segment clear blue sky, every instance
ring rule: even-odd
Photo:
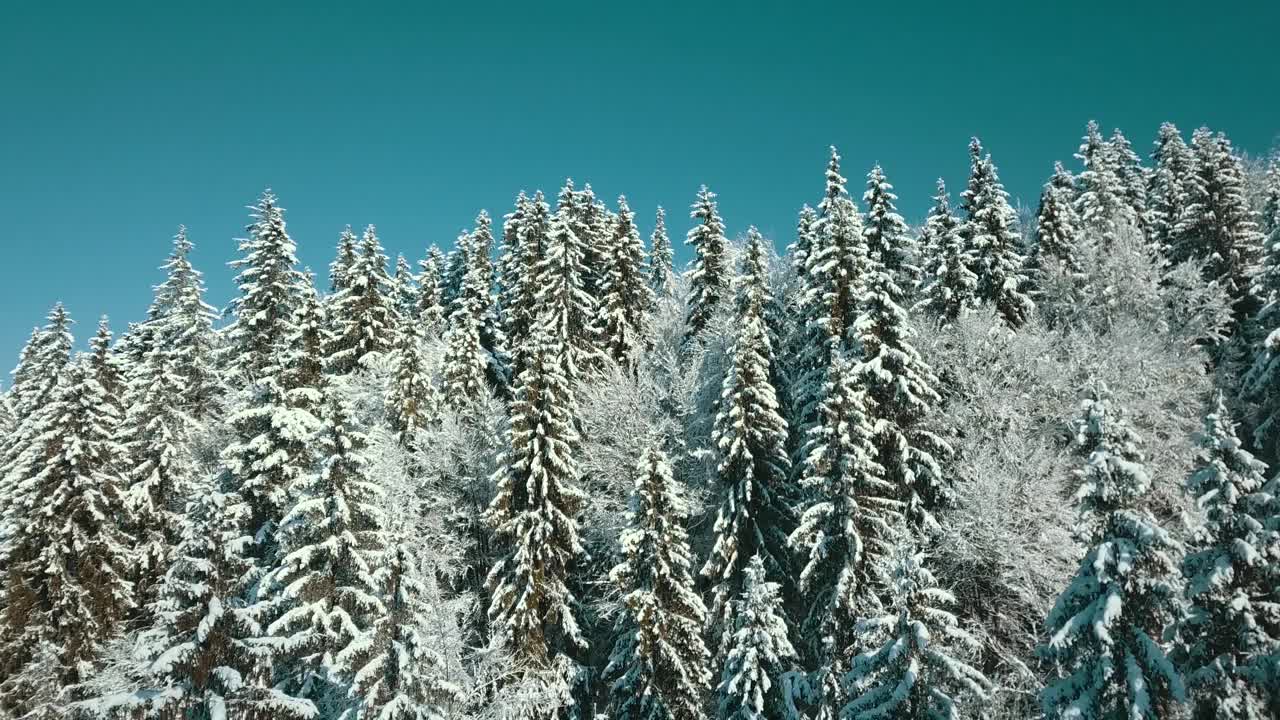
[[[0,264],[0,367],[10,368],[26,335],[56,299],[67,302],[83,339],[104,311],[118,328],[142,316],[177,224],[187,224],[216,306],[232,295],[230,261],[247,218],[244,208],[268,185],[279,194],[304,263],[322,271],[342,226],[376,223],[387,249],[418,259],[429,243],[449,244],[483,207],[499,218],[521,188],[555,190],[568,175],[610,199],[625,191],[648,231],[654,205],[666,205],[675,237],[688,229],[687,207],[700,182],[717,191],[731,233],[755,223],[781,246],[789,242],[796,210],[820,194],[828,144],[840,146],[851,183],[859,185],[871,163],[882,162],[910,220],[923,215],[936,176],[963,183],[968,137],[978,133],[992,151],[1011,194],[1031,204],[1055,159],[1069,160],[1088,118],[1123,128],[1144,155],[1161,120],[1223,129],[1245,150],[1264,152],[1280,129],[1280,53],[1275,49],[1280,13],[1276,2],[846,3],[506,3],[354,2],[12,2],[0,22],[0,216],[5,236]]]

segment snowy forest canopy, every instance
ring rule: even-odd
[[[104,318],[84,353],[73,353],[72,320],[60,304],[29,337],[0,408],[0,718],[506,720],[870,720],[874,718],[1272,718],[1280,716],[1280,475],[1280,346],[1280,166],[1243,158],[1222,133],[1162,126],[1147,162],[1118,130],[1107,136],[1091,122],[1074,162],[1054,166],[1033,217],[1018,218],[990,156],[974,138],[967,186],[953,198],[941,181],[926,221],[911,228],[897,212],[888,173],[877,165],[852,188],[835,151],[783,255],[753,228],[730,240],[709,188],[696,193],[686,238],[695,260],[679,270],[662,208],[646,243],[624,197],[613,206],[568,182],[555,199],[522,192],[497,226],[485,211],[449,251],[390,263],[373,227],[341,233],[325,290],[299,264],[276,196],[261,195],[234,263],[238,293],[224,314],[208,305],[181,228],[145,319],[114,335]]]

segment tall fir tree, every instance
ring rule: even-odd
[[[1106,250],[1113,248],[1124,228],[1136,225],[1138,217],[1127,200],[1127,188],[1118,173],[1117,162],[1113,149],[1103,138],[1098,123],[1091,120],[1076,156],[1082,162],[1082,170],[1077,178],[1076,208],[1082,229],[1094,244]]]
[[[599,367],[603,356],[598,344],[600,333],[597,324],[597,303],[586,286],[585,245],[575,232],[565,213],[559,212],[551,216],[541,258],[536,267],[536,288],[534,296],[537,324],[542,324],[560,345],[558,356],[563,365],[566,380],[572,384]]]
[[[155,296],[147,315],[152,339],[150,348],[140,348],[143,354],[153,348],[158,348],[168,356],[166,361],[172,366],[172,371],[180,381],[179,405],[194,418],[206,418],[214,413],[217,400],[222,391],[215,373],[215,339],[212,327],[218,312],[203,300],[205,289],[202,275],[191,263],[190,254],[194,248],[184,227],[180,226],[174,238],[172,252],[163,267],[167,277],[155,290]]]
[[[421,328],[416,324],[409,324],[401,328],[394,351],[394,366],[393,375],[386,394],[386,406],[388,419],[402,446],[409,448],[414,447],[418,433],[426,429],[438,419],[439,409],[438,394],[432,381],[430,369],[423,354]]]
[[[727,239],[714,194],[704,185],[700,189],[691,210],[690,216],[696,223],[687,235],[686,244],[693,248],[695,255],[693,270],[689,273],[690,295],[685,342],[693,341],[701,334],[717,311],[730,289],[730,272]]]
[[[1133,149],[1132,145],[1119,128],[1115,128],[1107,144],[1107,150],[1110,160],[1110,164],[1118,182],[1122,201],[1127,205],[1137,227],[1145,232],[1148,215],[1148,200],[1149,172],[1142,164],[1141,159]]]
[[[1008,202],[1007,194],[999,180],[996,168],[989,155],[985,155],[979,139],[975,138],[970,143],[971,171],[968,186],[962,195],[962,207],[967,217],[960,229],[967,249],[974,261],[973,271],[978,278],[977,296],[980,301],[993,305],[1007,326],[1017,329],[1025,322],[1035,307],[1025,291],[1026,280],[1023,270],[1024,261],[1018,250],[1021,242],[1017,229],[1016,214]]]
[[[975,304],[978,278],[972,269],[976,264],[961,232],[959,219],[953,214],[944,181],[939,178],[936,193],[919,241],[925,260],[919,306],[930,316],[945,324],[954,322]]]
[[[509,349],[510,375],[517,378],[525,366],[530,342],[539,311],[538,294],[540,286],[540,267],[547,251],[547,240],[550,229],[550,210],[540,190],[530,199],[525,197],[524,204],[517,207],[516,213],[520,219],[513,242],[518,251],[508,262],[501,298],[503,329]]]
[[[1083,271],[1080,258],[1080,224],[1073,201],[1075,178],[1059,163],[1055,163],[1054,173],[1049,182],[1044,185],[1037,212],[1035,242],[1031,264],[1040,273],[1058,272],[1078,277]]]
[[[395,285],[387,270],[388,259],[384,252],[373,225],[369,225],[362,235],[354,264],[344,272],[345,287],[335,295],[326,311],[332,324],[333,332],[327,354],[327,363],[330,370],[338,374],[348,374],[364,366],[372,354],[381,355],[390,349],[398,322],[398,313],[396,308]]]
[[[419,296],[415,315],[426,337],[441,337],[446,327],[447,309],[444,304],[442,287],[444,254],[434,245],[429,248],[425,259],[419,262],[420,271],[417,281]]]
[[[656,210],[654,228],[650,237],[650,250],[647,269],[649,287],[655,299],[663,299],[673,297],[675,289],[674,251],[665,223],[665,211],[660,205]]]
[[[418,302],[421,294],[417,286],[417,280],[408,261],[402,254],[397,256],[392,282],[394,290],[393,295],[394,305],[402,323],[417,322]]]
[[[1177,263],[1191,258],[1191,248],[1187,246],[1177,231],[1188,205],[1187,185],[1195,171],[1195,159],[1176,126],[1171,123],[1163,123],[1160,128],[1152,155],[1153,169],[1150,180],[1147,227],[1152,244],[1159,249],[1168,262]]]
[[[637,476],[627,517],[628,524],[620,538],[623,561],[611,570],[610,579],[619,588],[625,608],[620,632],[604,675],[616,678],[611,687],[611,717],[620,720],[701,720],[710,685],[709,654],[702,637],[708,613],[695,589],[691,570],[693,559],[684,525],[689,509],[666,454],[654,444],[645,451],[636,469]]]
[[[779,411],[776,391],[771,381],[773,346],[763,317],[770,298],[768,263],[763,238],[751,227],[741,272],[736,283],[738,292],[737,333],[731,349],[712,438],[719,455],[717,473],[722,489],[722,499],[714,526],[714,545],[700,573],[714,586],[712,612],[714,627],[723,633],[722,644],[729,634],[730,601],[742,592],[745,568],[752,557],[760,556],[770,575],[788,583],[792,577],[787,538],[794,524],[789,483],[790,464],[786,450],[788,424]]]
[[[360,252],[359,247],[359,238],[349,224],[340,234],[335,257],[329,266],[330,288],[331,297],[335,297],[350,286],[349,277],[358,262]]]
[[[1077,531],[1088,549],[1068,587],[1059,596],[1046,621],[1047,639],[1038,652],[1055,672],[1039,697],[1047,718],[1124,717],[1140,720],[1174,717],[1175,705],[1184,699],[1183,681],[1160,643],[1163,630],[1177,616],[1176,588],[1170,577],[1175,569],[1171,554],[1178,549],[1175,541],[1157,524],[1144,503],[1152,481],[1139,448],[1140,438],[1102,390],[1095,389],[1091,398],[1083,402],[1081,416],[1076,425],[1076,440],[1088,459],[1077,473],[1081,486],[1076,495],[1081,511]]]
[[[957,602],[950,593],[942,589],[924,563],[925,557],[903,540],[896,551],[892,566],[891,607],[883,614],[871,616],[857,623],[857,631],[882,642],[879,646],[854,656],[844,680],[851,701],[841,709],[840,717],[846,720],[871,720],[875,718],[899,718],[903,720],[929,720],[960,717],[959,708],[968,698],[982,704],[987,699],[991,684],[981,671],[954,655],[955,647],[972,652],[980,647],[978,641],[961,627],[958,618],[945,608]]]
[[[605,272],[601,288],[598,325],[605,344],[605,349],[615,362],[624,365],[631,363],[637,351],[645,347],[648,312],[653,302],[653,294],[644,275],[645,257],[643,243],[634,222],[634,214],[629,208],[624,195],[618,198],[618,221],[613,230],[604,260]]]
[[[483,344],[484,327],[490,305],[490,290],[492,278],[492,264],[489,256],[491,240],[488,227],[488,215],[482,212],[477,218],[477,228],[471,233],[461,233],[458,239],[466,268],[460,290],[453,304],[445,337],[446,350],[443,363],[443,396],[446,403],[458,410],[466,409],[488,395],[487,369],[490,363],[490,357]]]
[[[794,664],[797,655],[789,640],[779,583],[767,581],[766,563],[756,554],[743,568],[742,591],[731,601],[726,621],[726,643],[721,652],[721,679],[717,689],[717,719],[722,720],[765,720],[795,717],[789,710],[782,680]]]
[[[1195,531],[1181,565],[1189,611],[1179,626],[1179,659],[1193,703],[1193,717],[1202,720],[1217,718],[1260,720],[1269,717],[1280,697],[1268,698],[1269,693],[1252,670],[1270,655],[1280,656],[1280,604],[1272,595],[1280,574],[1280,535],[1268,524],[1276,510],[1274,498],[1264,490],[1266,465],[1243,449],[1220,393],[1213,409],[1205,418],[1198,462],[1186,485],[1206,518]]]

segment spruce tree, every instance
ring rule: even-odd
[[[879,646],[854,656],[843,681],[851,701],[840,710],[842,720],[871,720],[875,718],[899,718],[903,720],[929,720],[960,717],[959,708],[969,696],[978,703],[985,702],[991,684],[981,671],[953,655],[956,646],[972,652],[979,648],[979,642],[961,627],[957,617],[945,608],[957,602],[950,593],[942,589],[924,563],[925,557],[904,541],[900,543],[892,566],[891,607],[887,613],[862,619],[855,631],[881,641]]]
[[[1069,585],[1058,598],[1046,621],[1047,639],[1038,652],[1055,671],[1040,697],[1044,714],[1049,718],[1122,717],[1144,720],[1173,717],[1174,705],[1184,699],[1182,680],[1161,645],[1162,631],[1177,614],[1176,589],[1170,578],[1175,568],[1171,555],[1177,548],[1176,542],[1156,522],[1143,503],[1152,483],[1139,448],[1140,438],[1101,390],[1082,403],[1082,415],[1076,425],[1076,440],[1089,457],[1077,474],[1082,485],[1076,495],[1081,510],[1077,532],[1089,549]]]
[[[349,276],[358,261],[359,255],[359,238],[348,224],[340,234],[335,258],[329,266],[330,286],[331,297],[335,297],[349,287]]]
[[[50,683],[63,692],[88,679],[103,644],[120,631],[135,602],[131,573],[130,538],[116,524],[125,514],[121,479],[117,473],[122,452],[114,438],[119,420],[118,411],[97,379],[88,359],[83,357],[64,367],[47,403],[36,412],[34,442],[29,467],[32,473],[22,478],[19,493],[24,521],[14,529],[8,561],[5,603],[0,644],[0,705],[17,718],[29,713],[52,717],[55,708],[33,706],[33,699]],[[52,677],[42,678],[23,672],[23,666],[39,657],[45,647],[53,651]]]
[[[1080,228],[1072,197],[1074,190],[1074,177],[1059,163],[1055,163],[1054,175],[1042,190],[1037,215],[1034,255],[1031,264],[1041,272],[1060,272],[1077,277],[1083,270],[1080,260]]]
[[[1108,250],[1114,247],[1123,228],[1136,225],[1138,217],[1126,198],[1127,188],[1118,173],[1117,160],[1111,148],[1103,138],[1097,122],[1091,120],[1088,124],[1086,134],[1076,155],[1084,167],[1077,179],[1076,207],[1081,227],[1098,246]]]
[[[770,380],[774,353],[763,314],[770,298],[768,271],[763,238],[753,228],[748,231],[748,241],[738,285],[737,330],[722,387],[721,402],[714,424],[713,439],[719,458],[717,470],[723,496],[714,527],[714,546],[700,573],[714,585],[712,612],[716,629],[729,633],[730,601],[742,592],[745,566],[752,557],[759,556],[772,576],[788,583],[792,575],[787,542],[793,523],[789,477],[790,466],[786,448],[788,424],[779,412],[776,390]]]
[[[486,375],[489,358],[482,344],[483,325],[488,308],[491,268],[487,245],[478,233],[488,216],[483,214],[477,218],[477,232],[461,234],[457,241],[463,255],[466,269],[460,290],[453,304],[445,337],[446,350],[442,372],[444,401],[459,411],[469,407],[489,393]]]
[[[547,236],[543,242],[544,251],[536,269],[535,307],[537,314],[535,322],[542,324],[561,346],[558,352],[564,368],[565,379],[572,384],[599,367],[602,357],[598,344],[600,332],[596,323],[598,315],[596,300],[588,291],[586,284],[586,268],[583,262],[585,247],[564,213],[558,212],[550,218]]]
[[[693,268],[689,275],[690,287],[689,313],[687,319],[686,342],[692,341],[700,335],[717,311],[730,289],[730,272],[728,254],[728,242],[725,236],[724,224],[720,217],[714,194],[704,185],[700,189],[689,216],[698,223],[688,232],[686,244],[693,248],[695,255]]]
[[[967,217],[960,229],[966,248],[975,262],[971,269],[977,277],[977,296],[980,301],[993,305],[1006,324],[1015,329],[1024,324],[1035,306],[1025,292],[1026,278],[1023,272],[1023,259],[1019,253],[1020,239],[1016,226],[1017,220],[989,155],[984,155],[979,139],[975,138],[970,142],[971,172],[968,186],[962,195],[962,207]]]
[[[547,251],[547,239],[550,228],[550,210],[540,190],[521,207],[516,208],[521,221],[516,231],[515,245],[519,250],[508,264],[507,275],[503,285],[501,300],[503,329],[510,351],[510,375],[517,378],[525,366],[532,335],[539,311],[540,266]]]
[[[438,417],[438,398],[422,348],[421,329],[415,324],[408,324],[401,328],[394,351],[394,374],[386,395],[386,404],[388,419],[402,446],[409,448],[414,446],[417,434],[431,425]]]
[[[693,557],[683,525],[689,510],[665,453],[654,444],[646,450],[636,469],[637,477],[627,517],[628,524],[620,539],[623,560],[609,574],[622,596],[625,612],[605,675],[616,678],[611,687],[611,717],[620,720],[700,720],[710,686],[709,655],[702,636],[708,613],[695,590],[691,569]]]
[[[1280,538],[1266,524],[1274,513],[1273,498],[1264,490],[1266,465],[1243,449],[1220,393],[1214,408],[1205,418],[1197,467],[1187,480],[1188,489],[1205,515],[1205,522],[1193,534],[1189,549],[1182,562],[1182,576],[1187,580],[1184,593],[1190,607],[1179,629],[1182,666],[1197,719],[1226,718],[1257,720],[1268,717],[1267,692],[1252,675],[1250,667],[1266,656],[1280,653],[1280,606],[1272,595],[1278,574],[1274,562],[1280,555]]]
[[[549,668],[556,656],[584,648],[586,641],[578,625],[574,597],[568,585],[573,564],[584,554],[576,519],[587,499],[580,487],[575,452],[579,440],[574,425],[577,414],[574,390],[563,365],[564,340],[552,332],[550,322],[536,328],[526,367],[517,378],[510,413],[507,450],[502,454],[494,480],[497,492],[484,516],[500,542],[502,554],[488,575],[486,585],[492,595],[488,613],[495,644],[507,647],[522,664],[536,668]]]
[[[974,305],[978,279],[972,269],[976,262],[967,248],[960,230],[960,222],[952,212],[948,193],[943,180],[939,178],[935,197],[919,241],[925,260],[919,306],[929,315],[944,324],[953,322]]]
[[[655,299],[671,298],[675,291],[674,250],[665,226],[665,210],[660,206],[656,209],[654,229],[650,238],[650,250],[647,271],[650,289]]]
[[[1120,129],[1116,128],[1107,144],[1107,150],[1110,160],[1110,165],[1119,185],[1121,200],[1127,205],[1138,228],[1145,231],[1148,214],[1148,204],[1147,200],[1149,180],[1148,170],[1142,166],[1140,158]]]
[[[278,615],[268,628],[277,685],[292,696],[312,700],[322,710],[336,714],[354,703],[346,688],[367,651],[366,634],[385,610],[376,573],[387,544],[385,522],[380,505],[382,490],[375,480],[365,454],[368,441],[352,424],[350,410],[333,398],[328,401],[317,454],[321,457],[320,470],[303,476],[290,490],[294,503],[282,520],[277,535],[281,549],[278,562],[263,584]]]
[[[221,390],[214,369],[215,340],[212,326],[218,312],[203,300],[205,289],[201,273],[194,268],[189,257],[194,246],[188,238],[185,227],[180,226],[173,242],[173,251],[162,268],[166,271],[166,279],[155,290],[155,297],[147,315],[152,347],[166,354],[166,361],[179,381],[178,403],[194,418],[204,418],[213,413]],[[140,348],[144,355],[149,348]]]
[[[420,295],[415,278],[409,263],[402,254],[397,256],[394,276],[392,277],[394,305],[402,323],[417,322],[418,302]]]
[[[605,274],[602,282],[598,325],[608,353],[617,363],[625,365],[631,362],[637,350],[643,349],[646,343],[645,329],[649,309],[653,302],[653,294],[644,276],[645,261],[643,243],[634,222],[634,214],[626,203],[625,195],[618,198],[618,219],[605,255]]]
[[[901,303],[906,299],[902,283],[910,280],[910,249],[906,227],[894,210],[893,195],[881,172],[871,171],[867,199],[874,204],[864,235],[870,253],[867,283],[860,307],[861,313],[849,331],[862,356],[854,369],[869,398],[878,460],[888,482],[897,488],[909,519],[919,528],[937,529],[933,512],[952,502],[950,485],[943,478],[938,459],[951,451],[945,442],[927,427],[928,417],[941,398],[935,389],[939,380],[912,344],[915,332]]]
[[[722,720],[767,720],[790,717],[783,693],[782,676],[789,671],[795,660],[796,654],[789,640],[779,583],[767,581],[766,562],[757,554],[743,568],[742,591],[731,600],[726,622],[726,643],[721,652],[722,668],[720,682],[717,689],[717,719]]]
[[[326,311],[334,327],[327,355],[328,368],[334,373],[343,374],[354,372],[368,362],[367,355],[385,353],[390,349],[398,321],[394,284],[387,270],[388,260],[377,237],[375,227],[371,225],[364,230],[354,264],[344,272],[345,287],[332,298],[331,305]]]
[[[442,277],[444,257],[439,248],[433,245],[428,251],[426,258],[419,263],[420,271],[417,282],[419,294],[415,316],[420,324],[426,337],[440,337],[446,329],[447,309],[443,301]]]
[[[1178,233],[1177,229],[1183,218],[1188,202],[1187,186],[1195,171],[1195,159],[1176,126],[1170,123],[1164,123],[1160,127],[1152,157],[1154,167],[1150,182],[1147,226],[1151,242],[1170,263],[1179,263],[1192,257],[1192,248],[1188,247]]]

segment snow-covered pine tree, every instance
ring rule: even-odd
[[[972,268],[977,264],[960,231],[960,220],[953,214],[944,181],[940,178],[937,184],[937,192],[923,228],[919,242],[925,261],[919,305],[928,315],[945,324],[953,322],[975,304],[978,279]]]
[[[112,333],[108,316],[103,315],[100,319],[94,336],[89,341],[89,351],[87,357],[91,373],[102,389],[105,402],[111,404],[118,419],[122,416],[124,405],[124,370],[120,359],[112,350]]]
[[[1019,252],[1021,241],[1017,228],[1017,216],[1008,202],[1007,194],[998,178],[997,169],[977,138],[973,138],[970,144],[971,170],[968,186],[962,194],[962,206],[967,218],[960,228],[967,252],[975,262],[971,269],[978,278],[977,297],[980,301],[992,304],[1009,328],[1021,327],[1035,307],[1025,291],[1024,261]]]
[[[314,274],[308,269],[303,272],[304,282],[299,291],[299,301],[294,316],[287,347],[283,354],[285,387],[289,388],[291,404],[319,417],[322,412],[322,399],[320,389],[325,381],[325,350],[330,342],[329,325],[324,304],[316,291]]]
[[[36,411],[34,442],[28,468],[34,472],[22,478],[19,494],[23,507],[23,522],[15,528],[10,543],[3,623],[0,631],[0,706],[15,716],[54,717],[58,708],[32,706],[33,697],[53,686],[67,699],[75,699],[75,686],[88,679],[104,643],[120,631],[135,602],[131,574],[130,538],[116,524],[125,514],[121,479],[117,473],[122,451],[114,438],[119,421],[118,411],[97,379],[88,358],[82,357],[65,366],[47,404]],[[22,671],[25,664],[35,661],[45,647],[54,650],[52,676],[42,678]]]
[[[764,313],[770,298],[769,273],[764,240],[754,228],[750,228],[741,272],[736,282],[738,297],[735,326],[737,330],[722,387],[721,402],[714,422],[713,439],[719,458],[717,470],[723,497],[714,526],[714,545],[700,573],[713,585],[712,626],[728,637],[730,601],[742,592],[745,568],[752,557],[759,556],[772,576],[789,585],[793,576],[787,539],[794,525],[789,478],[790,463],[786,450],[788,424],[779,411],[776,391],[770,380],[774,356]]]
[[[419,262],[420,272],[417,280],[419,295],[415,316],[422,327],[425,337],[441,337],[446,327],[447,309],[443,301],[442,276],[443,272],[444,254],[434,245],[429,248],[425,259]]]
[[[155,290],[155,296],[148,314],[147,332],[150,336],[150,347],[159,348],[167,355],[166,361],[180,382],[179,404],[194,418],[205,418],[213,412],[221,391],[215,371],[213,323],[218,311],[203,300],[205,289],[201,273],[194,268],[189,257],[194,246],[187,236],[186,227],[180,226],[174,238],[172,252],[162,268],[167,272],[166,278]],[[144,355],[150,348],[140,348]]]
[[[789,640],[779,583],[767,581],[766,562],[756,554],[742,568],[742,589],[729,603],[725,632],[725,645],[720,653],[722,669],[720,682],[717,688],[717,720],[779,720],[797,716],[790,711],[783,690],[782,677],[794,666],[796,654]]]
[[[1185,212],[1188,201],[1186,185],[1195,171],[1195,159],[1176,126],[1171,123],[1163,123],[1160,128],[1152,155],[1153,169],[1150,181],[1147,228],[1152,243],[1170,263],[1178,263],[1193,258],[1192,249],[1186,245],[1178,235],[1177,230]]]
[[[1161,644],[1162,633],[1177,614],[1177,590],[1170,577],[1176,569],[1171,555],[1177,548],[1176,542],[1160,527],[1143,504],[1152,482],[1139,447],[1140,438],[1101,388],[1082,404],[1082,414],[1076,425],[1076,441],[1088,455],[1085,466],[1076,472],[1082,484],[1076,495],[1081,510],[1077,532],[1089,547],[1068,587],[1061,593],[1046,621],[1047,640],[1037,651],[1055,671],[1040,697],[1047,718],[1120,717],[1143,720],[1172,717],[1174,705],[1184,699],[1183,683]]]
[[[517,378],[525,366],[534,324],[538,315],[539,267],[546,253],[548,234],[550,230],[550,210],[542,194],[539,190],[531,200],[526,198],[523,206],[518,206],[516,214],[521,218],[513,245],[519,250],[508,265],[508,275],[504,281],[500,301],[504,334],[509,348],[510,375]]]
[[[829,161],[825,173],[825,185],[823,198],[819,203],[817,208],[818,216],[820,221],[830,215],[833,209],[832,205],[836,199],[846,195],[846,179],[840,174],[840,164],[841,158],[836,147],[831,145]]]
[[[647,271],[650,289],[655,299],[671,298],[675,290],[674,252],[665,223],[665,211],[660,205],[655,212],[655,225],[650,238],[650,250]]]
[[[496,493],[484,516],[496,534],[503,552],[485,580],[492,597],[488,614],[495,644],[509,649],[523,666],[540,669],[550,668],[558,656],[583,648],[586,642],[576,620],[575,600],[568,583],[572,566],[584,554],[576,519],[587,499],[580,489],[575,451],[579,437],[574,426],[577,413],[575,394],[561,358],[564,351],[564,339],[553,331],[552,322],[536,323],[526,366],[517,379],[509,416],[508,447],[499,460],[499,468],[495,475]]]
[[[797,220],[796,239],[787,249],[792,265],[792,270],[800,287],[798,303],[803,303],[809,289],[809,269],[811,265],[811,259],[819,248],[816,238],[818,217],[816,211],[806,203],[798,214]]]
[[[869,255],[873,262],[878,261],[881,268],[892,275],[905,300],[906,294],[918,284],[921,274],[920,268],[913,264],[918,252],[905,220],[896,212],[895,202],[897,198],[881,167],[877,163],[869,173],[863,201],[867,208],[863,234]]]
[[[387,270],[388,259],[377,237],[375,226],[369,225],[362,234],[355,263],[344,272],[345,287],[332,298],[327,314],[334,328],[327,354],[327,363],[330,371],[339,374],[348,374],[364,366],[370,353],[382,354],[390,350],[398,320],[394,284]]]
[[[1083,271],[1080,259],[1080,227],[1073,200],[1075,178],[1059,163],[1055,163],[1054,175],[1043,187],[1037,212],[1037,222],[1034,251],[1030,263],[1040,273],[1057,272],[1077,277]]]
[[[605,349],[616,363],[626,365],[631,363],[637,350],[644,348],[646,335],[645,329],[649,310],[653,302],[653,294],[644,275],[645,260],[643,243],[634,221],[634,214],[629,207],[624,196],[618,198],[618,218],[604,256],[605,272],[602,284],[597,324],[605,344]]]
[[[415,277],[409,263],[401,253],[396,259],[394,275],[392,279],[394,304],[402,323],[417,323],[418,302],[420,295]]]
[[[1145,222],[1148,215],[1147,190],[1149,183],[1149,171],[1142,166],[1140,158],[1120,129],[1116,128],[1108,142],[1106,149],[1112,171],[1115,175],[1120,187],[1122,201],[1129,207],[1138,228],[1146,231]]]
[[[294,503],[281,522],[277,535],[281,549],[278,563],[264,582],[273,609],[279,613],[267,629],[276,684],[291,696],[312,700],[327,716],[336,716],[360,702],[347,691],[354,674],[372,650],[366,636],[385,609],[376,573],[387,544],[385,521],[379,504],[382,490],[373,477],[365,453],[368,441],[354,426],[350,410],[330,392],[317,454],[322,458],[319,470],[303,476],[289,491]]]
[[[441,287],[443,304],[446,309],[452,308],[461,291],[466,270],[465,252],[456,242],[454,247],[446,253],[444,262]]]
[[[488,215],[483,213],[477,219],[477,231],[472,233],[460,233],[457,243],[463,256],[466,270],[460,288],[449,315],[449,326],[445,334],[446,349],[442,370],[443,382],[442,391],[444,402],[461,412],[488,395],[487,370],[489,358],[482,344],[483,327],[489,304],[489,291],[492,271],[487,245],[478,233],[483,223],[488,221]]]
[[[947,444],[927,426],[932,406],[940,401],[937,378],[912,343],[915,333],[902,303],[905,295],[902,283],[910,281],[909,263],[910,251],[906,226],[893,207],[894,194],[877,168],[869,174],[867,200],[873,204],[864,236],[870,255],[865,289],[861,299],[860,314],[849,331],[852,343],[862,351],[854,370],[868,395],[878,457],[885,479],[896,488],[905,505],[904,512],[915,526],[932,531],[938,527],[933,513],[951,502],[952,491],[942,475],[938,459],[951,451]]]
[[[884,479],[884,470],[877,461],[873,427],[867,412],[867,399],[850,362],[838,355],[828,372],[819,424],[810,430],[800,481],[810,500],[788,542],[800,560],[798,587],[803,600],[797,634],[805,639],[802,651],[812,673],[811,686],[816,695],[817,719],[835,718],[842,703],[838,685],[854,646],[856,621],[878,606],[878,593],[888,587],[887,562],[893,548],[893,527],[901,520],[898,489]]]
[[[589,183],[584,184],[582,191],[575,190],[573,180],[567,179],[558,196],[556,214],[563,218],[581,245],[584,290],[598,303],[602,296],[602,288],[606,272],[609,229],[607,209],[596,197]]]
[[[437,394],[426,359],[423,355],[421,329],[418,323],[409,323],[401,326],[394,351],[394,373],[386,395],[387,417],[401,444],[407,448],[413,447],[418,433],[431,425],[438,417],[439,410]]]
[[[544,324],[559,346],[558,352],[566,381],[573,385],[586,374],[598,368],[604,356],[598,344],[601,335],[596,324],[598,313],[595,298],[588,291],[585,282],[584,243],[575,233],[565,211],[559,211],[551,216],[541,258],[536,268],[536,286],[534,290],[536,323]]]
[[[1091,120],[1076,156],[1081,161],[1083,168],[1077,178],[1076,208],[1081,228],[1094,244],[1106,250],[1113,248],[1123,228],[1135,226],[1138,219],[1126,196],[1128,189],[1118,173],[1117,158],[1108,143],[1103,139],[1098,123]]]
[[[730,290],[730,272],[728,250],[728,243],[715,199],[716,195],[703,184],[691,209],[690,217],[697,222],[687,235],[686,244],[693,248],[695,255],[693,267],[689,274],[690,296],[686,335],[686,343],[695,340],[703,331],[720,307],[723,300]]]
[[[1244,170],[1229,141],[1222,133],[1213,134],[1208,128],[1200,128],[1193,135],[1191,146],[1195,161],[1195,170],[1184,183],[1188,203],[1174,233],[1195,258],[1206,260],[1204,271],[1206,280],[1215,281],[1226,290],[1231,300],[1236,324],[1241,323],[1257,310],[1256,298],[1252,294],[1252,275],[1262,249],[1263,239],[1259,230],[1257,213],[1251,208],[1245,193]]]
[[[1280,537],[1266,524],[1275,512],[1274,499],[1264,491],[1266,466],[1243,449],[1220,393],[1214,408],[1205,418],[1198,464],[1186,483],[1205,516],[1205,523],[1195,530],[1181,565],[1189,611],[1179,625],[1179,659],[1193,703],[1193,718],[1202,719],[1260,720],[1269,717],[1267,691],[1257,683],[1249,668],[1267,655],[1280,653],[1280,604],[1272,597],[1278,572],[1275,563],[1280,557]]]
[[[226,330],[222,353],[233,387],[244,387],[278,371],[279,352],[290,332],[299,291],[305,280],[297,268],[296,245],[287,233],[283,210],[270,190],[266,190],[252,209],[253,222],[248,228],[249,237],[238,244],[243,257],[230,264],[240,270],[235,280],[240,294],[230,302],[234,320]]]
[[[335,297],[349,287],[348,276],[358,261],[359,253],[359,238],[349,224],[340,234],[335,257],[329,266],[330,288],[330,297]]]
[[[617,678],[611,686],[611,718],[618,720],[701,720],[710,684],[709,655],[702,636],[708,613],[697,593],[691,571],[693,558],[683,524],[689,511],[666,454],[654,443],[646,450],[636,469],[636,481],[627,518],[628,524],[620,538],[623,561],[611,570],[610,579],[618,586],[625,607],[620,632],[604,675]]]
[[[956,648],[973,651],[979,648],[979,642],[961,627],[957,617],[945,608],[956,603],[955,597],[940,587],[932,574],[925,566],[925,557],[904,538],[898,545],[892,565],[891,608],[884,614],[870,616],[858,622],[855,633],[879,640],[879,646],[854,656],[844,680],[846,693],[852,700],[840,710],[841,720],[871,720],[881,718],[908,720],[937,720],[960,717],[959,706],[969,699],[981,703],[986,700],[991,684],[981,671],[954,655]]]

